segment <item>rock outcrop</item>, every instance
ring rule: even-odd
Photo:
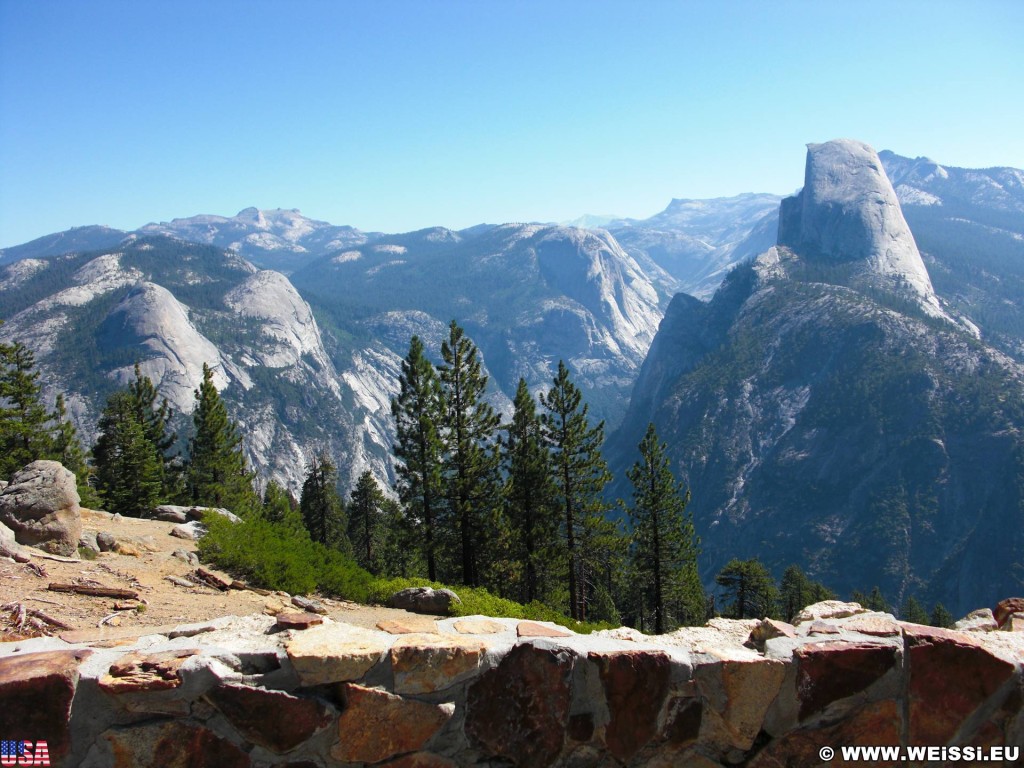
[[[12,476],[10,483],[0,494],[0,522],[14,532],[17,543],[34,547],[57,555],[70,556],[76,553],[82,530],[79,502],[75,476],[58,462],[39,460],[29,464]]]
[[[168,766],[380,766],[420,768],[497,765],[537,768],[581,766],[750,766],[817,765],[822,747],[877,746],[911,747],[955,745],[994,750],[1009,764],[1019,759],[1024,733],[1024,705],[1021,698],[1024,631],[958,632],[899,622],[889,615],[824,606],[784,632],[764,639],[759,652],[743,645],[759,622],[721,620],[656,638],[615,630],[584,636],[560,630],[558,638],[520,631],[526,622],[481,617],[438,620],[425,633],[395,634],[328,621],[308,629],[287,629],[269,617],[228,617],[207,624],[161,630],[126,645],[91,649],[52,638],[0,644],[0,705],[19,735],[48,744],[53,764],[86,768]]]
[[[901,210],[897,196],[875,151],[863,142],[843,139],[808,145],[804,188],[797,196],[784,199],[781,204],[778,231],[778,244],[789,248],[806,258],[830,265],[851,265],[857,278],[872,286],[891,290],[896,289],[914,296],[932,315],[942,314],[927,270]]]

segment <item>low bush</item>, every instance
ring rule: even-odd
[[[197,544],[201,558],[259,587],[299,594],[316,592],[360,603],[385,604],[390,596],[403,589],[422,586],[446,589],[445,585],[418,578],[396,578],[375,577],[362,568],[349,556],[312,541],[305,532],[255,516],[248,517],[238,524],[218,516],[210,516],[204,523],[209,529]],[[526,605],[495,596],[483,588],[459,587],[453,589],[463,602],[456,609],[456,616],[481,615],[554,622],[581,634],[613,626],[572,621],[554,609],[536,601]]]

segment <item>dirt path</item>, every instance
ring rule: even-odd
[[[265,596],[244,589],[223,591],[199,585],[183,587],[166,580],[167,576],[185,578],[197,568],[173,552],[195,553],[196,543],[169,535],[176,524],[158,521],[113,517],[105,513],[82,510],[83,531],[95,533],[106,532],[114,536],[121,552],[101,552],[95,559],[66,562],[39,554],[28,564],[0,561],[0,606],[17,603],[29,610],[25,624],[10,610],[0,611],[0,642],[45,633],[36,625],[43,624],[47,634],[61,634],[61,630],[36,617],[34,622],[30,610],[38,611],[77,630],[94,630],[97,637],[121,637],[145,634],[145,629],[210,620],[220,616],[278,612],[284,609],[296,610],[284,592]],[[405,611],[316,597],[334,619],[370,628],[382,620],[409,617]],[[53,582],[82,584],[132,590],[138,593],[138,600],[122,600],[51,591],[47,587]],[[139,606],[129,610],[116,610],[115,604]]]

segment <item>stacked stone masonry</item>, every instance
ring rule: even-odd
[[[0,645],[0,738],[47,741],[52,765],[115,768],[311,768],[315,766],[385,766],[389,768],[674,766],[767,768],[823,765],[818,752],[824,746],[942,745],[1007,746],[1024,744],[1024,636],[1007,617],[1001,630],[951,631],[904,623],[853,604],[824,603],[799,616],[797,623],[718,620],[654,639],[624,628],[582,637],[551,625],[481,617],[385,623],[372,631],[329,620],[286,628],[267,616],[234,617],[137,636],[115,631],[79,632]]]

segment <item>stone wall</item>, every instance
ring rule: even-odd
[[[848,603],[814,606],[795,623],[713,620],[709,625],[651,639],[626,628],[582,637],[545,624],[483,617],[436,620],[416,616],[407,623],[383,622],[375,631],[307,615],[232,617],[138,637],[85,631],[0,645],[0,739],[46,740],[52,765],[117,768],[379,766],[403,768],[594,766],[808,766],[821,764],[820,747],[850,745],[1019,745],[1024,743],[1024,631],[950,631],[903,623]]]

